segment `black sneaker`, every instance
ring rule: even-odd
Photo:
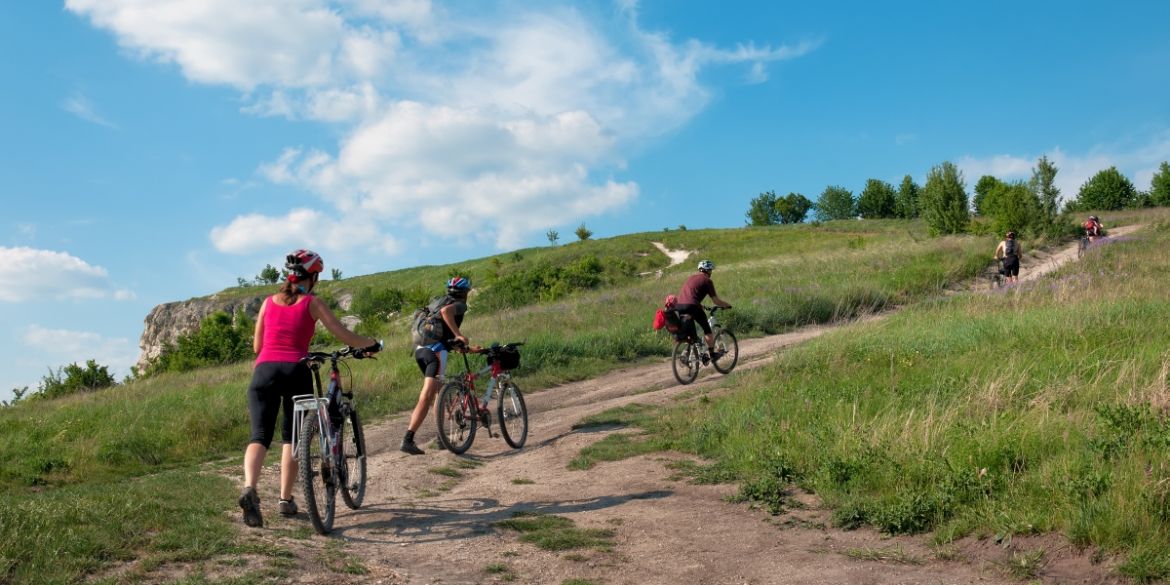
[[[259,527],[263,526],[263,521],[260,508],[260,500],[258,495],[253,487],[249,487],[244,490],[239,499],[238,502],[243,511],[243,520],[246,525],[252,527]]]
[[[289,517],[294,516],[299,512],[297,506],[294,500],[290,498],[289,500],[281,499],[280,498],[278,507],[280,515]]]
[[[485,428],[490,427],[491,415],[489,410],[485,408],[479,411],[479,418],[481,425]]]
[[[413,455],[421,455],[425,453],[417,446],[413,440],[408,440],[404,439],[401,444],[400,449],[402,452],[407,453]]]

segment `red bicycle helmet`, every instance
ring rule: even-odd
[[[289,282],[296,283],[310,278],[313,273],[321,273],[325,267],[322,258],[316,253],[307,249],[299,249],[287,255],[285,267],[288,271],[288,277]]]

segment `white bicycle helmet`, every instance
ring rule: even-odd
[[[698,270],[705,272],[712,272],[715,266],[711,261],[707,260],[703,260],[698,263]]]

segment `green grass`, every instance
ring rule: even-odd
[[[463,476],[463,472],[449,466],[442,466],[440,467],[429,468],[428,471],[435,474],[453,478],[460,478]]]
[[[913,554],[908,552],[900,545],[880,548],[866,547],[849,548],[845,550],[843,554],[851,558],[862,560],[903,564],[919,565],[924,563],[924,560]]]
[[[503,563],[489,563],[485,568],[485,572],[489,574],[497,574],[509,572],[509,566]]]
[[[234,502],[236,489],[228,480],[207,474],[174,471],[161,473],[136,480],[102,483],[97,482],[44,491],[33,496],[11,492],[0,493],[0,542],[0,582],[71,583],[117,563],[138,558],[156,558],[160,561],[189,562],[240,552],[236,528],[223,513],[225,502]]]
[[[573,521],[565,517],[528,512],[516,512],[511,519],[495,522],[495,526],[521,533],[521,541],[532,543],[543,550],[559,551],[583,548],[592,548],[602,551],[609,551],[612,547],[613,529],[584,529],[576,527]]]

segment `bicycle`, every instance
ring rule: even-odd
[[[704,307],[710,313],[709,322],[712,330],[715,360],[710,360],[704,335],[695,333],[693,320],[682,337],[677,337],[672,358],[672,367],[674,375],[680,384],[688,384],[696,380],[700,368],[709,362],[719,373],[729,374],[738,362],[738,342],[733,332],[722,327],[718,322],[716,315],[718,311],[727,309],[722,307]]]
[[[1089,237],[1086,235],[1082,235],[1079,241],[1077,252],[1078,259],[1082,258],[1091,244]]]
[[[1005,278],[1004,261],[1002,258],[997,258],[997,267],[993,270],[988,268],[988,276],[990,287],[993,290],[1004,287]]]
[[[511,371],[519,366],[520,355],[518,349],[524,343],[509,343],[502,346],[498,344],[476,350],[468,349],[461,351],[465,368],[462,374],[446,382],[440,393],[436,417],[440,444],[452,453],[461,454],[469,449],[476,435],[478,426],[482,425],[491,437],[495,437],[491,429],[491,413],[489,407],[494,391],[498,389],[497,415],[500,432],[508,445],[515,449],[521,448],[526,441],[528,430],[528,414],[522,393],[512,380]],[[487,366],[473,372],[467,357],[468,351],[485,354]],[[491,373],[482,402],[476,396],[475,379]]]
[[[343,391],[339,363],[349,358],[363,359],[382,349],[380,342],[368,348],[345,348],[331,352],[310,352],[303,360],[313,372],[314,394],[294,396],[293,453],[299,465],[298,475],[303,487],[303,495],[310,519],[317,533],[324,535],[332,530],[335,515],[336,493],[340,489],[343,500],[350,509],[359,509],[364,498],[367,478],[366,461],[367,453],[361,421],[351,392]],[[330,368],[328,388],[323,392],[320,369],[327,360]]]

